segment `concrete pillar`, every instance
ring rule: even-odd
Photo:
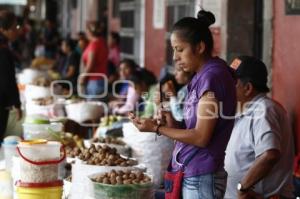
[[[268,79],[268,85],[271,90],[272,86],[272,58],[273,38],[273,29],[272,25],[273,21],[273,0],[266,0],[262,3],[264,3],[263,8],[263,49],[262,58],[267,67],[269,76]]]

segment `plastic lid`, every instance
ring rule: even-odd
[[[28,124],[50,124],[50,122],[48,118],[49,117],[47,117],[43,115],[35,114],[37,115],[30,115],[25,118],[25,123]]]
[[[19,179],[16,183],[17,188],[18,187],[27,188],[41,188],[56,187],[63,186],[63,182],[62,180],[52,181],[54,182],[42,183],[31,183],[21,182]]]
[[[44,144],[46,144],[48,141],[44,139],[36,139],[34,140],[27,140],[21,141],[21,144],[28,145]]]
[[[17,136],[6,136],[8,137],[4,138],[3,143],[3,145],[17,145],[21,140],[21,138]]]
[[[19,142],[17,141],[5,141],[1,144],[6,145],[18,145]]]

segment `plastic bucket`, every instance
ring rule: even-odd
[[[56,182],[40,184],[36,184],[24,183],[18,182],[16,186],[16,192],[17,194],[19,199],[60,199],[62,198],[63,188],[62,184],[63,185],[62,181],[56,181]]]
[[[50,182],[58,180],[59,163],[60,163],[65,159],[66,155],[65,150],[59,142],[49,142],[45,140],[34,140],[32,141],[28,141],[22,142],[18,145],[17,150],[21,158],[20,163],[20,178],[22,182],[33,183],[41,183]],[[61,156],[61,151],[63,152],[63,156]]]
[[[18,154],[16,148],[18,144],[21,139],[19,137],[15,136],[9,136],[5,138],[2,147],[3,145],[4,152],[5,164],[6,170],[8,170],[10,171],[12,167],[12,159],[14,156],[18,156]]]

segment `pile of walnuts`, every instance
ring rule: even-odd
[[[129,171],[131,170],[126,171],[118,170],[119,171],[112,170],[112,171],[101,174],[98,175],[90,179],[92,180],[92,181],[105,184],[118,185],[122,185],[122,184],[126,185],[133,184],[146,184],[151,183],[151,178],[140,171]]]
[[[137,165],[137,161],[122,157],[117,152],[117,150],[106,145],[100,146],[96,146],[92,144],[90,148],[86,149],[83,149],[75,148],[74,155],[78,156],[78,158],[84,161],[88,164],[90,165],[107,166],[120,166],[125,167]]]
[[[105,138],[102,137],[98,138],[94,138],[90,141],[93,143],[99,143],[112,144],[121,145],[125,145],[125,143],[121,140],[117,138],[111,137],[107,137]]]

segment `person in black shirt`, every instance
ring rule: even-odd
[[[61,71],[62,79],[67,80],[71,82],[73,87],[73,92],[75,92],[76,94],[77,88],[77,79],[79,74],[80,56],[78,52],[76,50],[76,43],[74,40],[70,39],[64,39],[62,42],[61,48],[62,52],[66,55],[64,65]]]
[[[15,41],[18,36],[16,16],[11,12],[4,10],[0,11],[0,146],[3,139],[6,128],[10,109],[15,108],[17,115],[17,119],[22,119],[22,112],[20,108],[21,104],[15,74],[15,59],[9,47],[9,42]]]

